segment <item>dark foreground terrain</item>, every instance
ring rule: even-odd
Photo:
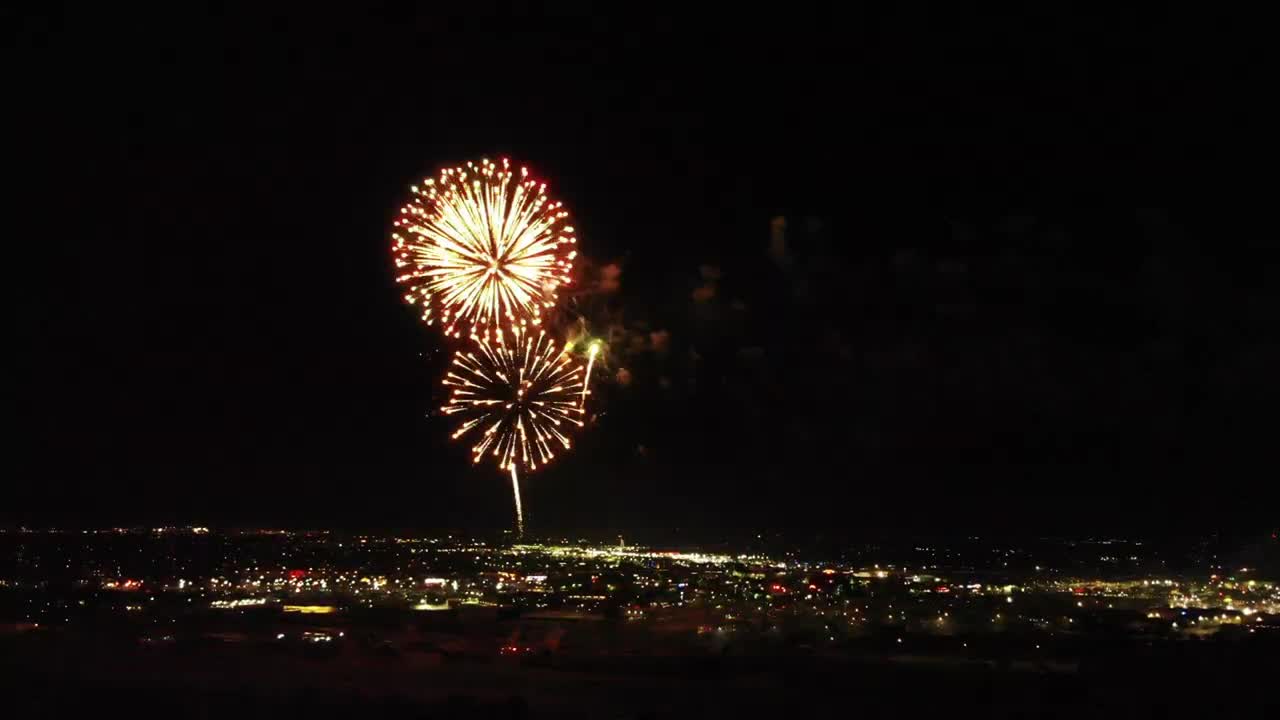
[[[1128,645],[1067,664],[972,661],[890,653],[839,657],[800,652],[768,656],[607,656],[581,660],[533,655],[486,660],[345,644],[316,649],[240,643],[175,642],[143,644],[52,634],[31,633],[0,638],[0,674],[6,718],[69,717],[233,717],[240,718],[394,716],[410,718],[576,718],[927,717],[1167,718],[1276,717],[1277,649],[1273,642]]]

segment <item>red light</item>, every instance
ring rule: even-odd
[[[289,579],[293,580],[297,580],[302,578],[306,576],[306,571],[299,569],[293,569],[288,572]]]

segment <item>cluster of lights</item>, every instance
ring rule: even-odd
[[[265,598],[242,598],[233,600],[215,600],[210,603],[210,608],[221,609],[234,609],[246,607],[256,607],[266,605],[269,599]]]
[[[313,614],[331,614],[337,612],[338,609],[334,606],[326,605],[284,605],[282,609],[286,613]]]
[[[511,551],[516,554],[523,554],[532,552],[545,553],[553,557],[579,558],[585,560],[602,559],[665,560],[699,565],[706,564],[727,564],[733,562],[744,562],[760,560],[758,556],[716,554],[710,553],[646,550],[607,546],[603,547],[583,547],[529,544],[515,546]]]
[[[138,591],[142,589],[142,582],[138,580],[128,579],[118,581],[114,580],[103,582],[103,588],[108,590],[131,591]]]

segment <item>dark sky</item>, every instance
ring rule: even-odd
[[[0,520],[62,523],[175,522],[482,528],[511,522],[509,489],[495,469],[470,467],[464,445],[449,445],[436,384],[450,348],[401,304],[392,280],[387,231],[409,183],[443,165],[504,153],[535,168],[575,214],[583,257],[581,295],[564,309],[613,341],[591,424],[575,452],[524,484],[532,528],[893,529],[1195,532],[1266,521],[1277,394],[1275,232],[1250,225],[1247,134],[1261,126],[1249,108],[1251,51],[1217,18],[1040,9],[1000,18],[925,9],[697,16],[640,4],[607,17],[576,3],[557,11],[407,11],[391,4],[335,15],[308,5],[291,14],[194,13],[181,3],[165,16],[55,8],[16,17],[10,107],[19,206],[8,241],[20,251],[8,271],[17,331],[15,468]]]

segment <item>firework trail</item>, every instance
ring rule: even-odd
[[[513,464],[509,466],[514,498],[517,521],[517,536],[522,537],[524,532],[524,518],[522,508],[521,494],[518,479],[516,466]]]
[[[588,361],[580,399],[579,408],[584,410],[586,397],[589,391],[590,378],[597,354],[598,354],[600,347],[599,341],[595,341],[590,344],[588,351]]]

